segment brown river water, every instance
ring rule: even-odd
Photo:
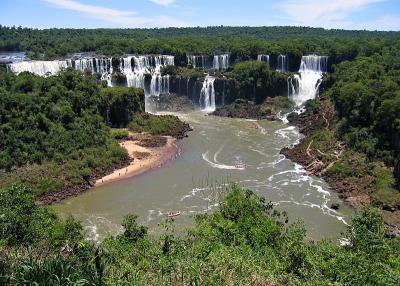
[[[141,175],[95,188],[77,197],[69,199],[53,207],[63,216],[71,214],[81,220],[87,231],[88,238],[97,241],[108,235],[114,235],[122,231],[120,224],[124,215],[131,213],[139,214],[139,222],[148,226],[153,234],[160,233],[161,229],[158,225],[165,220],[165,211],[180,211],[181,215],[176,218],[175,226],[182,231],[194,224],[193,215],[217,208],[217,193],[214,186],[219,186],[228,180],[236,182],[241,186],[251,189],[274,203],[279,210],[286,210],[289,215],[289,223],[299,219],[303,220],[308,229],[308,237],[312,239],[320,239],[324,237],[340,238],[353,212],[342,203],[338,212],[329,208],[332,203],[341,201],[336,195],[321,178],[306,176],[303,168],[279,154],[281,148],[295,144],[302,138],[296,129],[281,122],[255,121],[208,116],[201,112],[186,113],[177,114],[181,119],[189,123],[194,129],[187,138],[178,142],[182,154],[177,159]],[[247,166],[242,171],[236,168],[239,163]]]

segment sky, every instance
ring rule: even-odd
[[[7,26],[19,26],[37,28],[138,28],[202,26],[269,26],[282,25],[348,29],[385,30],[400,31],[400,0],[240,0],[98,0],[0,0],[0,24]]]

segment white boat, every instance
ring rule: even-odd
[[[244,164],[243,164],[239,163],[241,164],[237,164],[236,163],[235,168],[239,170],[243,170],[246,169],[246,165]]]
[[[170,211],[164,214],[164,215],[168,217],[176,217],[180,215],[182,213],[179,211]]]

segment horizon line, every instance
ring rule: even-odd
[[[192,29],[197,28],[201,29],[212,28],[246,28],[244,27],[253,28],[275,28],[279,27],[284,28],[299,28],[316,29],[320,29],[328,31],[350,31],[373,32],[384,32],[388,33],[392,32],[396,33],[400,33],[400,30],[384,30],[354,29],[332,28],[317,27],[313,26],[289,25],[273,25],[269,26],[249,25],[238,26],[224,25],[198,26],[184,26],[154,27],[146,27],[148,28],[140,27],[101,27],[91,28],[81,27],[77,28],[57,27],[49,27],[43,28],[23,26],[22,25],[18,26],[14,25],[10,26],[6,25],[2,25],[0,22],[0,27],[5,28],[18,28],[36,30],[50,30],[54,29],[65,30],[98,30],[96,29],[105,30],[156,30],[179,29]]]

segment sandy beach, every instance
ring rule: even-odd
[[[96,181],[95,186],[96,187],[113,182],[135,176],[141,174],[154,168],[160,167],[167,162],[175,158],[179,155],[179,149],[176,143],[176,139],[169,136],[163,136],[166,140],[166,145],[159,147],[146,147],[140,146],[140,140],[131,139],[120,142],[119,144],[127,150],[131,159],[133,159],[129,166],[116,170],[112,173]],[[138,134],[130,134],[134,136]]]

